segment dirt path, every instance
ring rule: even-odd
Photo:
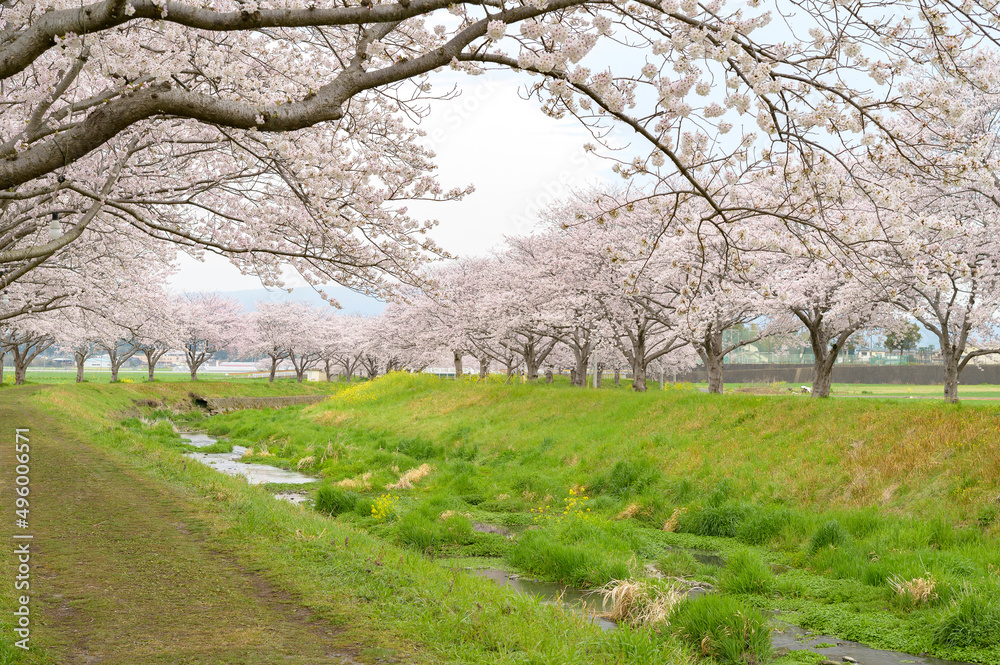
[[[308,611],[259,577],[242,569],[205,538],[206,530],[183,499],[148,478],[116,464],[101,451],[79,440],[53,419],[30,406],[29,390],[4,389],[0,396],[0,507],[13,520],[13,444],[15,427],[30,427],[31,455],[32,611],[37,613],[31,641],[47,651],[39,662],[66,664],[128,664],[163,663],[244,665],[354,663],[352,656],[329,647],[334,629],[313,620]]]

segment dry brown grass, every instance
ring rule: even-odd
[[[641,512],[641,508],[640,504],[633,502],[616,515],[614,519],[618,520],[631,519]]]
[[[438,518],[441,521],[445,521],[453,517],[457,516],[461,516],[469,519],[473,518],[471,514],[466,512],[459,512],[452,510],[448,510],[441,513]]]
[[[679,507],[674,509],[673,513],[671,515],[665,522],[663,528],[664,531],[673,532],[677,529],[680,517],[686,512],[687,508]]]
[[[371,484],[370,480],[373,472],[366,472],[361,475],[353,478],[346,478],[334,484],[344,489],[352,490],[369,491],[371,488]]]
[[[301,471],[302,469],[311,465],[315,462],[315,457],[311,456],[301,458],[297,464],[297,470]]]
[[[673,607],[685,596],[675,587],[665,587],[644,581],[628,580],[613,580],[599,590],[604,597],[606,603],[610,604],[611,609],[602,615],[606,618],[619,623],[624,623],[632,627],[649,626],[662,626],[667,624]]]
[[[352,420],[354,415],[351,411],[343,412],[345,411],[325,410],[316,410],[308,413],[317,424],[328,426],[335,426],[342,425]]]
[[[888,581],[889,585],[898,596],[915,606],[921,606],[929,604],[936,600],[939,596],[936,592],[937,582],[930,573],[925,573],[925,577],[905,580],[898,576],[892,576]]]
[[[259,457],[272,457],[275,455],[269,451],[266,445],[262,445],[258,450],[253,447],[248,447],[242,456],[242,458]]]
[[[425,462],[419,467],[411,469],[402,474],[397,483],[391,483],[386,485],[386,489],[391,490],[412,489],[414,484],[428,475],[433,471],[433,467]]]

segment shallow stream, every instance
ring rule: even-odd
[[[812,634],[795,625],[780,625],[775,627],[771,640],[776,651],[806,649],[821,654],[834,661],[854,662],[860,665],[972,665],[937,658],[869,648],[862,644],[828,636]],[[559,603],[582,614],[602,629],[612,630],[618,627],[614,622],[601,617],[608,609],[600,592],[572,588],[558,584],[527,579],[497,569],[474,569],[469,572],[509,588],[518,593],[532,596],[543,602]],[[246,452],[246,448],[234,445],[231,453],[208,453],[190,452],[185,455],[223,473],[244,476],[250,484],[278,483],[289,484],[302,484],[314,482],[318,479],[300,473],[262,464],[250,464],[239,461]],[[207,447],[217,443],[217,438],[199,432],[180,432],[180,436],[192,446]],[[725,561],[715,553],[692,551],[694,558],[703,564],[723,566]],[[306,498],[304,493],[282,492],[274,496],[295,503],[301,503]],[[816,647],[821,644],[834,646]],[[704,592],[696,587],[695,592]]]
[[[268,465],[240,462],[247,449],[241,446],[234,446],[231,453],[211,453],[189,452],[184,455],[228,475],[244,476],[250,484],[278,483],[285,484],[301,484],[314,482],[318,479],[300,473]],[[217,439],[204,433],[194,432],[179,432],[180,437],[191,445],[199,447],[207,447],[216,443]]]
[[[776,652],[807,650],[823,655],[832,661],[849,663],[854,662],[860,665],[973,665],[924,656],[870,648],[862,644],[824,635],[817,635],[797,626],[786,624],[776,625],[772,634],[772,643]],[[493,569],[475,569],[468,571],[478,576],[491,580],[499,585],[508,587],[518,593],[529,595],[543,602],[560,603],[573,610],[581,613],[594,623],[604,629],[611,630],[618,627],[615,623],[600,616],[608,610],[601,593],[563,586],[559,584],[526,579],[504,571]],[[707,563],[722,560],[716,555],[708,555],[703,562]],[[833,646],[816,647],[821,644]],[[701,592],[696,586],[695,591]]]

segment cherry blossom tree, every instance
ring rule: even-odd
[[[291,345],[290,311],[294,304],[289,302],[257,302],[253,313],[249,316],[248,333],[243,353],[254,356],[266,356],[269,361],[269,382],[274,382],[277,369],[280,363],[288,358]]]
[[[937,215],[922,215],[909,241],[900,245],[901,267],[894,275],[896,287],[891,292],[892,302],[937,336],[944,361],[944,394],[947,401],[958,402],[958,386],[960,374],[972,360],[1000,351],[1000,211],[988,201],[966,197],[959,206],[959,199],[950,198],[944,207],[938,206]]]
[[[328,314],[326,309],[317,309],[305,303],[289,303],[285,310],[286,317],[285,324],[288,329],[287,342],[287,356],[295,371],[297,381],[301,383],[307,371],[315,366],[322,360],[325,351],[324,337],[327,333]]]
[[[96,219],[225,256],[277,282],[279,262],[287,260],[309,279],[329,276],[371,289],[383,288],[382,271],[410,277],[419,257],[437,251],[424,238],[425,225],[406,216],[401,202],[413,198],[449,198],[426,179],[430,158],[403,119],[423,113],[433,71],[448,65],[473,76],[492,66],[522,70],[547,114],[576,116],[620,156],[609,121],[623,124],[643,140],[618,160],[622,176],[650,178],[664,194],[704,200],[703,220],[729,234],[745,216],[769,215],[830,226],[819,203],[790,205],[779,193],[748,209],[732,187],[777,167],[819,183],[846,174],[850,186],[865,189],[872,184],[856,176],[854,155],[876,142],[897,152],[920,143],[890,121],[895,114],[948,116],[934,98],[911,94],[908,87],[932,69],[995,91],[990,71],[972,54],[997,43],[997,15],[984,3],[871,2],[849,7],[838,0],[780,0],[725,4],[645,0],[619,5],[583,0],[553,0],[511,4],[402,0],[349,6],[326,2],[251,7],[229,0],[205,6],[173,0],[100,0],[84,5],[55,0],[42,12],[27,4],[4,6],[0,66],[6,101],[0,112],[0,189],[4,201],[28,202],[28,211],[13,221],[4,211],[0,232],[19,236],[2,261],[20,271],[66,247]],[[50,212],[64,206],[73,231],[50,241],[28,239]]]
[[[56,343],[52,333],[51,321],[41,316],[23,316],[5,322],[0,330],[0,348],[11,354],[14,363],[15,385],[23,385],[26,379],[26,372],[32,361]]]
[[[155,379],[155,368],[160,359],[170,351],[178,346],[180,338],[180,327],[177,320],[176,301],[168,297],[162,291],[154,296],[146,298],[149,308],[146,318],[138,327],[136,339],[138,348],[145,358],[147,366],[147,379],[152,383]]]
[[[866,328],[892,329],[899,322],[883,288],[846,270],[843,265],[829,259],[794,256],[774,268],[772,281],[768,286],[791,315],[798,319],[805,328],[814,357],[812,397],[824,398],[829,396],[834,365],[852,335]]]
[[[183,349],[192,381],[197,381],[197,371],[218,352],[238,347],[242,342],[246,333],[245,321],[242,309],[236,300],[223,297],[213,293],[186,294],[178,298],[175,305],[180,332],[179,339],[180,345]]]
[[[363,347],[364,336],[366,332],[365,325],[365,317],[355,314],[348,315],[336,315],[330,318],[329,330],[324,339],[324,359],[327,366],[328,379],[331,375],[330,368],[336,368],[339,375],[349,381],[359,370],[361,359],[364,354]]]
[[[591,289],[591,283],[595,277],[596,266],[580,259],[580,253],[571,250],[565,241],[565,232],[549,230],[543,233],[520,238],[507,238],[510,248],[503,259],[511,264],[520,279],[520,288],[526,291],[526,301],[534,303],[537,319],[535,328],[566,347],[572,354],[571,383],[576,386],[584,386],[591,356],[601,338],[599,330],[599,305]]]
[[[630,365],[633,375],[632,389],[641,392],[646,390],[646,375],[649,364],[685,347],[689,343],[682,337],[674,311],[673,299],[657,298],[649,232],[663,224],[656,206],[632,204],[620,212],[612,205],[610,214],[601,214],[608,196],[602,193],[585,192],[552,213],[554,222],[566,230],[568,243],[578,248],[581,263],[593,267],[589,279],[591,296],[608,328],[607,337],[621,352]],[[595,219],[595,224],[578,224],[580,219]]]
[[[85,362],[100,352],[98,327],[99,323],[99,317],[91,311],[80,307],[71,307],[60,310],[56,317],[55,336],[57,344],[60,348],[73,354],[76,370],[76,382],[81,383],[84,379]]]

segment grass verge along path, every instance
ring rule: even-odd
[[[35,636],[49,651],[27,663],[231,663],[338,662],[341,653],[361,663],[489,663],[683,665],[693,662],[690,652],[669,635],[641,629],[605,632],[574,613],[514,594],[460,570],[444,568],[421,554],[304,508],[277,500],[264,488],[224,475],[184,457],[182,440],[162,417],[138,418],[146,412],[190,413],[189,384],[157,384],[29,386],[0,392],[8,417],[30,417],[34,436],[48,436],[63,452],[39,449],[38,456],[50,455],[50,472],[38,471],[38,488],[55,487],[53,497],[36,508],[51,520],[37,531],[68,538],[70,544],[46,544],[39,561],[53,576],[39,592],[44,629]],[[205,396],[279,394],[280,386],[214,383],[197,385]],[[82,615],[54,616],[65,604]],[[0,594],[0,623],[11,601]],[[256,411],[262,417],[281,417],[281,409]],[[135,613],[143,618],[123,626],[121,619]],[[66,590],[81,595],[69,603]],[[99,529],[114,529],[98,540]]]
[[[206,529],[184,498],[148,478],[113,461],[98,448],[86,444],[29,402],[29,390],[5,390],[0,399],[0,423],[4,424],[3,438],[13,440],[15,427],[30,427],[32,564],[31,605],[34,621],[30,643],[45,646],[23,661],[71,665],[77,663],[188,663],[193,664],[350,663],[355,659],[332,641],[336,630],[312,619],[310,612],[256,574],[244,569],[206,537]],[[5,440],[2,450],[4,508],[13,516],[13,446]],[[4,625],[4,650],[13,632]],[[13,577],[7,565],[4,586]],[[5,658],[14,663],[19,656],[8,653]]]

